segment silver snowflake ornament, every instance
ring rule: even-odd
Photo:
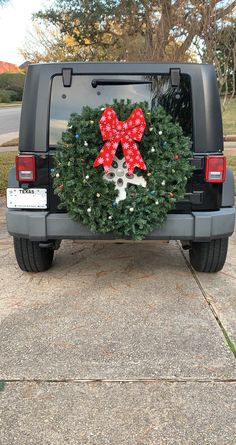
[[[126,189],[128,183],[139,186],[146,187],[146,180],[141,176],[134,174],[129,175],[125,161],[125,158],[119,159],[115,156],[111,166],[108,172],[104,177],[105,180],[112,181],[115,183],[115,188],[119,193],[116,199],[117,203],[122,200],[126,200]]]

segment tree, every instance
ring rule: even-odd
[[[183,61],[195,38],[206,33],[206,23],[210,24],[210,28],[214,27],[222,18],[226,18],[235,9],[236,1],[207,0],[203,1],[195,0],[188,1],[184,0],[111,0],[107,2],[100,0],[55,0],[54,6],[36,14],[37,18],[57,26],[62,34],[72,36],[81,48],[87,48],[88,59],[102,59],[133,60],[134,55],[131,43],[135,43],[135,59],[153,61],[164,60]]]
[[[221,35],[217,49],[217,57],[219,61],[223,71],[225,71],[225,93],[229,92],[233,97],[236,93],[236,28],[232,26],[227,26],[224,31]]]
[[[222,103],[222,108],[224,111],[226,103],[230,96],[234,97],[235,93],[236,53],[236,31],[235,24],[236,22],[235,9],[225,16],[223,15],[217,20],[210,22],[209,18],[206,16],[202,25],[202,31],[195,43],[202,61],[208,63],[213,63],[216,69],[218,80],[220,96],[224,96]]]
[[[208,60],[214,60],[208,49],[212,48],[212,38],[219,38],[219,32],[222,28],[222,23],[226,23],[232,15],[236,4],[236,0],[204,0],[111,0],[107,2],[103,0],[55,0],[54,6],[38,13],[33,17],[36,25],[34,38],[26,44],[23,53],[28,60],[35,61],[70,60],[81,60],[154,61],[195,61],[194,53],[199,52],[202,58],[208,53]]]
[[[213,57],[213,61],[216,67],[218,77],[220,94],[225,96],[222,104],[224,110],[227,100],[229,96],[234,97],[236,90],[236,81],[235,77],[236,73],[236,28],[229,24],[221,30],[217,40],[216,41],[216,49]]]
[[[27,39],[25,43],[20,50],[21,55],[23,56],[25,60],[35,63],[46,62],[55,62],[63,60],[72,61],[77,60],[78,54],[78,43],[74,41],[73,37],[66,35],[61,33],[58,27],[53,25],[40,24],[36,22],[33,25],[33,32],[28,33]]]

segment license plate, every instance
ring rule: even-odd
[[[47,189],[39,189],[33,188],[33,189],[13,188],[7,188],[7,208],[11,208],[32,209],[47,209]]]

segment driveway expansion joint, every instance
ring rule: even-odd
[[[195,271],[192,267],[190,263],[188,261],[184,253],[180,243],[177,240],[176,242],[180,250],[181,254],[197,285],[202,295],[210,309],[215,319],[221,330],[228,347],[233,354],[236,359],[236,346],[232,340],[230,338],[217,312],[211,303],[211,302],[200,281]]]
[[[128,383],[236,383],[236,379],[232,379],[226,378],[228,379],[213,378],[209,379],[205,378],[150,378],[125,379],[104,379],[100,378],[88,379],[78,379],[74,378],[56,379],[22,379],[6,379],[0,380],[0,382],[5,384],[10,383],[36,383],[40,384],[47,383],[45,384],[56,383],[121,383],[119,384]]]

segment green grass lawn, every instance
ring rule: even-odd
[[[232,169],[234,174],[235,182],[236,184],[236,156],[234,156],[228,155],[227,158],[227,167],[231,168]]]
[[[236,98],[235,98],[231,100],[230,101],[227,106],[225,111],[222,113],[223,121],[223,125],[224,135],[236,134]]]
[[[0,103],[0,108],[9,107],[7,108],[11,107],[20,106],[22,105],[22,102],[18,101],[19,102],[2,103]]]
[[[16,152],[0,152],[0,196],[6,195],[5,194],[7,184],[8,170],[9,172],[10,168],[14,166],[15,162],[15,160]]]

